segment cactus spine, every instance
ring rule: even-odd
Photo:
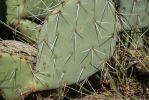
[[[7,14],[8,12],[6,23],[16,25],[17,22],[21,25],[17,28],[31,38],[36,41],[37,47],[39,52],[36,55],[37,60],[35,65],[27,61],[24,56],[18,56],[19,52],[15,53],[5,52],[4,51],[0,53],[0,69],[2,74],[0,74],[0,82],[1,80],[0,88],[3,92],[3,96],[7,99],[15,99],[26,95],[34,91],[39,91],[47,89],[57,88],[63,86],[71,84],[76,83],[88,77],[101,69],[104,62],[111,57],[115,48],[117,32],[127,29],[131,29],[135,27],[143,27],[148,26],[148,6],[144,4],[148,4],[148,0],[141,1],[135,0],[95,0],[62,0],[52,3],[52,0],[27,0],[29,1],[21,0],[16,0],[14,1],[10,0],[6,0],[7,8]],[[40,18],[47,15],[43,25],[36,29],[37,24],[24,18],[28,17],[33,18]],[[51,13],[47,12],[52,4],[59,6],[52,6]],[[36,4],[32,6],[29,4]],[[16,48],[20,48],[17,45]]]

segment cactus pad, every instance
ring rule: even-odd
[[[38,78],[39,77],[47,84],[48,88],[56,88],[64,85],[78,82],[84,79],[93,74],[102,68],[103,63],[112,56],[115,46],[115,36],[116,36],[114,27],[115,21],[115,14],[114,16],[115,10],[114,5],[111,0],[69,0],[62,3],[61,7],[57,8],[48,18],[45,22],[38,39],[39,49],[38,59],[36,68],[42,73],[46,73],[44,75],[38,74]],[[39,86],[41,90],[47,88],[46,86]],[[50,77],[46,77],[50,75]]]

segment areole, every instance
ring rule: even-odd
[[[28,63],[28,62],[22,54],[18,52],[12,53],[14,44],[8,46],[12,43],[1,41],[9,45],[4,49],[8,49],[8,52],[0,51],[0,74],[0,83],[0,89],[2,90],[4,98],[12,100],[25,95],[34,91],[39,91],[43,90],[56,88],[71,84],[76,83],[86,78],[95,73],[101,69],[103,64],[112,56],[115,49],[116,42],[117,38],[117,33],[122,30],[128,30],[133,29],[136,27],[144,27],[148,26],[149,17],[148,14],[149,7],[148,6],[149,0],[65,0],[60,1],[44,0],[27,0],[29,1],[21,0],[1,0],[0,3],[1,6],[3,1],[2,9],[4,12],[0,17],[0,21],[7,25],[15,25],[16,20],[20,23],[19,27],[17,31],[21,31],[26,36],[34,38],[37,46],[38,51],[34,54],[36,60],[35,64]],[[40,20],[40,17],[45,17],[45,19],[40,25],[36,23],[32,22],[32,20],[25,19],[23,18],[31,17]],[[19,44],[26,45],[24,52],[30,54],[27,56],[33,56],[27,51],[30,46],[23,43],[18,42],[14,41]],[[17,51],[20,45],[15,45],[15,51]],[[22,46],[20,51],[23,51]],[[11,47],[11,52],[9,51]],[[19,53],[21,54],[21,58],[19,54]]]

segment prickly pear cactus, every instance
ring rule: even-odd
[[[14,22],[17,19],[18,20],[22,18],[31,17],[35,18],[35,17],[39,16],[38,17],[47,15],[48,13],[51,9],[51,7],[52,7],[59,1],[55,0],[5,0],[5,4],[7,8],[7,12],[6,10],[7,14],[6,16],[7,20],[7,23],[11,23],[10,24]]]
[[[30,40],[32,41],[36,41],[36,35],[38,34],[41,27],[38,26],[41,26],[33,22],[32,21],[34,20],[38,21],[38,22],[42,23],[43,22],[39,19],[48,15],[51,11],[53,9],[59,4],[58,0],[3,0],[1,1],[0,2],[0,14],[1,12],[0,19],[0,24],[4,24],[5,26],[9,27],[11,26],[7,26],[6,23],[9,25],[13,26],[14,30],[18,29],[19,33],[21,33],[25,38]],[[33,20],[31,21],[29,20]]]
[[[33,67],[27,66],[27,63],[22,61],[22,67],[18,66],[20,59],[16,58],[17,65],[11,67],[3,61],[7,58],[12,64],[11,60],[11,56],[1,59],[1,65],[8,66],[8,70],[3,71],[10,74],[12,73],[8,71],[17,68],[15,74],[16,78],[11,82],[15,82],[17,79],[16,85],[9,84],[9,82],[5,80],[5,84],[10,87],[14,86],[15,87],[20,87],[19,89],[22,95],[26,94],[26,90],[28,90],[28,93],[32,92],[32,88],[35,91],[48,89],[57,88],[64,85],[78,82],[84,79],[93,74],[102,68],[102,64],[110,57],[111,57],[115,46],[115,34],[114,25],[115,21],[114,16],[115,9],[112,1],[100,0],[83,0],[79,1],[73,0],[69,0],[71,1],[64,2],[56,9],[52,13],[45,22],[40,33],[37,38],[38,38],[38,43],[37,41],[39,52],[37,56],[37,64]],[[3,85],[1,85],[1,89],[3,90],[6,97],[11,98],[16,98],[19,94],[15,96],[13,92],[17,89],[9,89],[3,88]],[[22,78],[26,80],[24,84],[20,85],[20,82],[23,81]],[[24,70],[27,70],[23,73],[20,73]],[[30,90],[27,88],[31,88]]]
[[[23,34],[24,36],[24,37],[28,38],[33,41],[37,41],[37,36],[39,33],[41,29],[42,25],[38,24],[37,24],[34,22],[27,20],[19,20],[18,23],[17,27],[19,27],[17,29],[21,32],[23,32],[22,36]]]
[[[148,0],[141,0],[143,1],[135,0],[122,0],[59,0],[59,2],[54,0],[13,0],[2,0],[0,3],[1,6],[1,2],[5,3],[6,9],[4,6],[3,10],[7,12],[6,16],[0,15],[0,21],[6,23],[15,25],[15,26],[19,24],[18,29],[24,33],[26,33],[28,37],[35,39],[37,45],[38,51],[38,55],[36,49],[29,49],[28,51],[29,46],[25,46],[18,42],[14,46],[13,42],[9,42],[5,41],[6,45],[3,45],[3,42],[0,42],[0,88],[5,98],[10,100],[22,97],[22,98],[28,94],[34,91],[39,91],[47,89],[57,88],[63,86],[71,84],[76,83],[88,77],[101,69],[104,63],[108,59],[111,57],[115,48],[117,32],[127,29],[131,29],[137,25],[137,27],[144,27],[148,26],[147,20],[149,19],[148,14]],[[44,25],[37,28],[38,24],[28,20],[27,18],[39,18],[44,16],[47,15],[43,24]],[[33,54],[36,50],[36,52],[33,56],[31,52],[29,52],[33,50]],[[31,57],[34,56],[33,59],[27,59]],[[2,12],[1,8],[0,12]]]
[[[118,2],[119,2],[119,9],[118,7],[119,11],[119,17],[118,15],[119,19],[118,17],[119,20],[123,25],[125,29],[135,29],[144,27],[149,26],[149,1],[147,0],[114,0]]]
[[[53,14],[49,16],[44,25],[39,36],[38,46],[39,52],[37,60],[37,64],[36,69],[38,69],[39,73],[46,73],[43,75],[37,73],[37,77],[42,78],[43,82],[47,84],[46,86],[42,85],[41,84],[40,89],[52,88],[56,88],[62,85],[75,83],[86,78],[101,69],[104,62],[112,56],[115,45],[115,29],[114,31],[115,16],[114,14],[115,10],[114,5],[111,0],[70,0],[66,2],[53,12]]]
[[[32,66],[28,64],[25,59],[21,58],[23,59],[17,57],[16,55],[12,55],[8,53],[4,53],[0,52],[0,86],[2,93],[3,97],[6,99],[12,99],[10,98],[14,99],[20,97],[22,95],[22,91],[24,94],[26,90],[26,93],[30,93],[27,91],[32,91],[31,89],[35,88],[34,87],[34,83],[33,85],[31,77],[32,76],[31,67]]]
[[[34,56],[38,53],[37,52],[36,49],[31,46],[28,45],[23,43],[11,40],[3,40],[5,41],[0,41],[0,78],[0,86],[1,92],[3,96],[6,100],[11,100],[16,99],[23,98],[23,96],[29,94],[32,90],[33,92],[35,87],[34,85],[34,81],[32,80],[33,76],[33,63],[35,60]]]

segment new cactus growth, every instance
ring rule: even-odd
[[[116,37],[118,32],[122,30],[135,28],[137,23],[138,27],[143,27],[148,26],[147,19],[148,21],[148,11],[149,9],[147,5],[144,5],[149,3],[148,0],[144,0],[140,1],[136,0],[75,0],[34,0],[6,0],[7,10],[7,18],[6,22],[4,20],[0,20],[6,23],[11,24],[15,26],[18,25],[18,30],[25,34],[29,37],[36,41],[38,51],[28,45],[24,47],[22,45],[26,44],[16,42],[17,45],[12,44],[7,41],[0,41],[0,47],[1,45],[0,54],[0,88],[3,92],[3,96],[7,99],[14,99],[22,97],[22,98],[28,94],[34,91],[39,91],[43,90],[56,88],[71,84],[76,83],[88,77],[101,69],[103,65],[112,55],[114,51],[116,43]],[[34,19],[41,19],[39,18],[44,17],[43,25],[39,25],[31,20],[26,19],[29,18]],[[32,48],[23,52],[23,48],[28,48],[28,47]],[[26,53],[28,58],[34,56],[33,59],[26,59]],[[33,50],[34,55],[28,53]],[[1,14],[0,18],[6,19]],[[6,48],[5,45],[7,45],[8,51],[6,52]],[[13,49],[16,48],[22,48],[20,49]],[[6,43],[4,46],[3,43]],[[33,4],[33,6],[29,5]]]

